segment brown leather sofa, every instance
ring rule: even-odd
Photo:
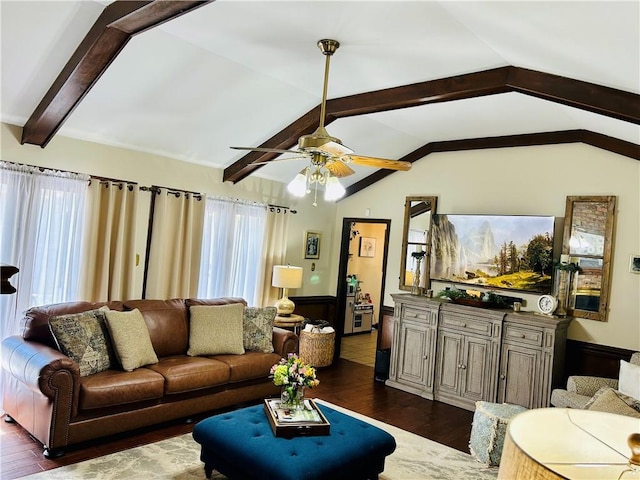
[[[220,305],[246,302],[239,298],[221,298],[210,300],[188,299],[156,300],[138,300],[102,303],[80,302],[59,304],[32,308],[25,313],[23,334],[9,337],[2,341],[2,367],[6,371],[3,405],[8,421],[15,420],[44,446],[44,453],[47,458],[62,455],[64,447],[100,437],[118,433],[260,399],[277,394],[278,390],[268,378],[270,367],[282,357],[298,350],[298,338],[293,332],[275,327],[273,331],[274,354],[248,351],[241,355],[220,355],[204,357],[186,356],[189,344],[189,306],[194,305]],[[152,344],[159,360],[158,364],[138,368],[130,372],[112,369],[81,377],[78,364],[58,350],[48,325],[51,316],[83,312],[105,306],[113,310],[125,311],[139,309],[148,328]]]

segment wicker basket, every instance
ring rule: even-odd
[[[331,365],[333,360],[335,341],[335,332],[327,333],[314,333],[301,331],[299,341],[299,355],[305,362],[310,364],[315,367],[322,367]]]

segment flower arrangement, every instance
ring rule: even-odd
[[[295,353],[289,353],[287,358],[283,358],[276,364],[271,367],[270,374],[270,378],[273,378],[274,385],[281,387],[281,401],[283,406],[299,408],[304,400],[304,387],[312,388],[318,385],[319,381],[316,377],[316,371],[314,367],[304,363]]]
[[[273,378],[274,385],[285,387],[290,386],[295,388],[306,387],[312,388],[318,385],[319,381],[316,377],[316,371],[314,367],[304,363],[295,353],[289,353],[287,359],[283,358],[276,364],[271,367],[270,374],[270,378]]]

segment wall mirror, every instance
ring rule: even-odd
[[[436,211],[437,196],[408,196],[405,201],[404,212],[404,219],[399,286],[400,290],[411,290],[414,283],[414,274],[417,260],[411,254],[415,252],[426,252],[420,263],[420,275],[418,281],[419,287],[423,290],[430,288],[430,280],[429,276],[430,266],[431,236],[431,224],[432,216]]]
[[[614,226],[614,219],[616,196],[567,196],[562,253],[570,256],[570,262],[578,265],[579,271],[574,274],[568,306],[568,316],[603,321],[607,319]]]

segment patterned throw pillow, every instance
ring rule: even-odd
[[[105,322],[105,316],[106,306],[101,309],[66,315],[53,316],[49,321],[50,328],[59,350],[79,364],[81,376],[88,376],[108,369],[117,364]]]
[[[214,306],[190,306],[190,323],[189,346],[187,355],[191,356],[225,354],[244,354],[243,337],[243,317],[244,305],[240,303],[226,305]]]
[[[143,317],[138,309],[133,309],[135,310],[122,312],[110,310],[106,311],[106,323],[112,339],[115,351],[124,371],[132,371],[137,368],[146,365],[158,363],[158,359],[152,345],[148,329]]]
[[[266,353],[271,353],[274,351],[272,339],[274,322],[277,310],[274,306],[260,308],[256,307],[247,307],[244,309],[243,330],[243,338],[245,350],[254,351],[258,351]]]

